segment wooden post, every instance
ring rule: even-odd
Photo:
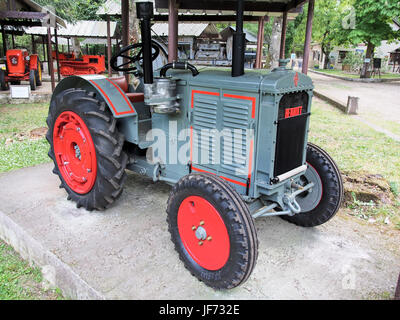
[[[262,67],[263,46],[264,36],[264,26],[265,18],[264,16],[259,18],[258,26],[257,43],[257,48],[256,57],[255,68],[257,69],[261,69]]]
[[[53,63],[52,53],[51,34],[50,27],[47,27],[47,46],[48,60],[49,72],[51,79],[52,92],[55,88],[55,81]]]
[[[127,46],[129,43],[129,1],[127,0],[121,0],[121,12],[122,32],[122,43],[123,47]],[[128,83],[129,83],[129,74],[126,74],[125,76]]]
[[[42,45],[43,55],[43,59],[42,61],[44,62],[46,58],[46,54],[45,43],[45,36],[42,36]]]
[[[285,59],[285,48],[286,42],[287,24],[287,13],[286,10],[283,14],[282,29],[281,36],[280,53],[280,59]]]
[[[396,288],[395,293],[394,301],[395,300],[400,300],[400,273],[399,275]]]
[[[37,53],[35,39],[33,33],[31,36],[31,45],[32,53],[35,54]]]
[[[302,72],[307,75],[308,69],[309,59],[310,49],[312,34],[312,26],[313,16],[314,12],[315,0],[309,0],[308,13],[307,17],[306,32],[304,47],[303,59]]]
[[[2,36],[3,50],[4,56],[6,56],[7,46],[7,37],[5,31],[4,25],[1,25],[2,31]]]
[[[108,71],[108,75],[110,79],[112,76],[112,71],[110,62],[111,58],[111,51],[112,47],[111,40],[110,22],[110,18],[107,14],[107,53]]]
[[[172,62],[177,60],[178,56],[177,48],[178,44],[178,11],[177,7],[176,0],[169,0],[169,4],[168,9],[169,9],[168,28],[168,62]]]
[[[54,28],[55,39],[56,51],[56,58],[57,62],[56,60],[57,68],[57,74],[58,82],[60,82],[61,78],[60,73],[59,58],[58,41],[57,28]]]

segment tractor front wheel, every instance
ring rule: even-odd
[[[37,69],[35,70],[35,74],[36,82],[37,86],[41,86],[42,84],[42,73],[41,64],[39,60],[38,59],[37,65]]]
[[[35,91],[36,89],[36,85],[37,85],[36,81],[36,77],[35,70],[31,69],[33,70],[30,70],[29,75],[29,80],[30,86],[32,91]]]
[[[310,190],[299,195],[296,199],[303,211],[293,216],[283,215],[282,219],[303,227],[312,227],[320,225],[331,219],[338,211],[342,201],[343,195],[343,184],[340,172],[334,160],[321,148],[313,144],[309,143],[307,146],[307,160],[308,168],[304,175],[300,178],[304,185],[313,181],[314,185]]]
[[[248,279],[256,263],[258,252],[258,242],[254,222],[247,206],[236,191],[223,180],[210,174],[190,174],[180,179],[171,191],[168,202],[167,212],[168,216],[167,221],[172,240],[178,253],[186,268],[196,277],[207,285],[217,289],[230,289],[239,285]]]
[[[94,93],[79,89],[72,88],[63,91],[54,98],[51,103],[47,120],[49,130],[46,137],[50,144],[49,155],[55,165],[53,172],[58,175],[61,181],[60,187],[67,191],[69,199],[77,203],[77,207],[83,207],[88,210],[103,210],[114,202],[121,195],[126,175],[125,170],[128,158],[126,154],[122,149],[124,141],[123,135],[119,133],[116,127],[116,120],[108,109],[104,102],[97,100]]]

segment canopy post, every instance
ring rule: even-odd
[[[58,39],[57,28],[54,28],[55,41],[56,51],[56,58],[57,70],[57,74],[58,82],[60,82],[61,78],[60,72],[59,59],[58,41]]]
[[[264,28],[265,18],[264,16],[259,18],[258,26],[257,43],[257,48],[256,57],[255,68],[257,69],[261,69],[262,67],[262,62],[264,35]]]
[[[3,48],[3,52],[4,56],[6,56],[7,46],[7,37],[5,31],[5,26],[3,25],[1,25],[2,31],[2,38]]]
[[[309,0],[308,12],[307,16],[306,33],[304,47],[303,61],[302,68],[302,72],[307,75],[309,61],[310,47],[311,43],[312,31],[312,24],[314,12],[315,0]]]
[[[111,40],[110,32],[111,34],[110,27],[110,16],[107,15],[107,53],[108,71],[108,75],[110,79],[112,76],[112,72],[110,60],[111,60],[111,51],[112,47]]]
[[[33,54],[36,54],[37,53],[36,50],[37,52],[36,47],[35,38],[33,34],[31,36],[31,49]]]
[[[128,45],[129,43],[129,0],[121,0],[121,13],[122,33],[122,46],[124,47]],[[129,79],[129,74],[125,74],[125,78],[129,84],[130,77]],[[123,61],[126,62],[126,61],[127,60]]]
[[[177,61],[178,56],[177,52],[178,52],[177,48],[178,44],[178,10],[176,2],[176,0],[169,0],[168,7],[169,12],[168,25],[168,62],[171,63],[174,61]]]
[[[287,25],[287,20],[288,14],[286,10],[283,14],[282,27],[281,37],[280,52],[279,58],[281,59],[285,59],[285,49],[286,43]]]
[[[47,46],[48,60],[48,64],[49,72],[51,79],[51,83],[52,91],[54,91],[55,87],[55,82],[54,71],[52,53],[51,34],[50,27],[47,27]]]

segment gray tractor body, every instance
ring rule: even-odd
[[[294,196],[290,197],[293,189],[292,184],[307,170],[306,157],[306,150],[313,85],[310,77],[282,67],[269,71],[248,71],[243,76],[231,77],[229,70],[205,68],[195,77],[188,71],[169,70],[168,79],[176,83],[176,96],[168,98],[175,101],[176,112],[162,113],[155,112],[149,104],[154,104],[154,98],[143,102],[132,103],[118,87],[115,83],[102,76],[87,76],[67,78],[60,83],[56,91],[61,91],[73,86],[96,92],[97,96],[102,98],[118,121],[119,128],[128,142],[145,151],[146,155],[132,155],[127,168],[131,170],[150,177],[155,181],[164,181],[173,185],[182,177],[193,172],[204,172],[219,176],[233,186],[236,190],[251,206],[253,212],[262,207],[270,209],[280,207],[282,214],[294,214],[300,212]],[[141,84],[137,90],[143,89]]]

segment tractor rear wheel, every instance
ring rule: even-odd
[[[36,84],[37,86],[36,79],[35,70],[31,69],[33,70],[30,70],[29,75],[29,80],[30,86],[32,91],[36,90]]]
[[[9,85],[6,81],[5,79],[6,73],[4,70],[0,69],[0,84],[1,90],[5,91],[8,90],[9,90]]]
[[[64,188],[68,194],[68,199],[72,200],[77,203],[77,207],[83,207],[89,211],[94,209],[103,210],[111,205],[121,195],[126,177],[125,170],[128,158],[126,154],[122,149],[124,142],[124,136],[117,131],[116,120],[108,109],[105,103],[97,99],[95,93],[73,88],[61,92],[51,101],[47,122],[49,130],[46,137],[50,144],[49,155],[55,165],[53,172],[58,175],[61,181],[60,188]]]
[[[299,195],[296,199],[303,211],[293,216],[283,215],[281,218],[296,225],[306,227],[312,227],[320,225],[331,219],[338,211],[342,201],[343,195],[343,184],[340,172],[334,160],[321,148],[313,144],[309,143],[307,147],[307,159],[308,169],[301,178],[304,185],[313,181],[314,185],[310,191]]]
[[[210,174],[196,174],[188,175],[180,179],[170,193],[167,210],[168,215],[167,220],[172,240],[178,253],[186,268],[196,277],[207,285],[217,289],[231,289],[246,281],[250,275],[256,263],[258,252],[258,242],[254,222],[247,206],[236,191],[223,180]]]

